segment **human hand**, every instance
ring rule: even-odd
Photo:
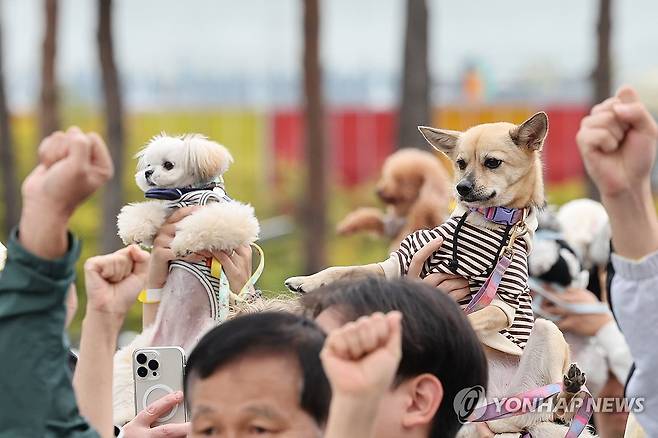
[[[606,325],[613,320],[612,314],[608,313],[587,314],[573,313],[556,304],[546,300],[546,304],[543,307],[546,311],[562,318],[557,322],[557,326],[564,332],[570,332],[582,336],[594,336]],[[600,302],[596,296],[591,292],[585,289],[580,289],[572,288],[559,295],[555,294],[555,298],[565,303],[576,304],[595,304]]]
[[[169,270],[169,262],[177,258],[171,248],[171,243],[176,234],[177,223],[197,210],[198,206],[179,208],[171,214],[160,228],[154,239],[149,268],[147,283],[147,288],[157,289],[162,288],[166,282]]]
[[[149,254],[135,245],[131,245],[108,255],[93,257],[87,260],[84,266],[85,279],[87,298],[87,314],[93,313],[116,317],[122,322],[125,315],[134,302],[145,283],[149,258]]]
[[[66,133],[57,132],[44,139],[39,148],[39,163],[22,184],[22,208],[19,229],[19,239],[24,248],[35,255],[47,259],[56,259],[66,253],[69,244],[67,235],[68,221],[78,205],[110,179],[113,174],[113,165],[107,149],[101,138],[95,134],[85,134],[76,127],[69,129]]]
[[[250,245],[241,245],[232,252],[220,251],[214,251],[211,255],[220,262],[228,280],[231,291],[236,294],[239,294],[250,278],[252,274],[252,250]]]
[[[94,133],[85,134],[78,127],[71,127],[65,132],[58,131],[45,138],[38,149],[39,163],[24,181],[22,188],[23,199],[26,205],[33,205],[51,214],[60,214],[68,217],[88,197],[92,194],[113,176],[114,169],[111,157],[105,144],[101,137]]]
[[[166,438],[186,437],[190,430],[190,423],[170,424],[161,425],[152,428],[152,425],[161,417],[169,412],[183,400],[183,393],[179,391],[168,395],[154,402],[143,410],[132,420],[123,427],[124,438]]]
[[[441,273],[434,273],[424,277],[421,281],[439,289],[443,292],[446,293],[456,301],[458,301],[470,294],[470,290],[468,280],[458,275]],[[440,237],[432,240],[425,245],[413,256],[408,270],[407,277],[420,279],[420,275],[423,266],[427,259],[431,257],[433,253],[439,250],[443,243],[443,239]]]
[[[347,396],[351,398],[368,399],[379,397],[392,385],[401,356],[401,312],[393,311],[385,315],[378,312],[368,316],[361,317],[356,321],[348,323],[329,334],[320,356],[326,373],[330,382],[334,396]]]
[[[614,197],[637,190],[644,185],[648,188],[650,181],[650,174],[656,155],[656,143],[658,139],[658,126],[632,87],[624,86],[614,96],[593,107],[591,113],[582,120],[580,129],[577,135],[577,142],[587,170],[603,197]]]

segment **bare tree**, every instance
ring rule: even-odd
[[[320,21],[319,0],[303,0],[304,10],[304,43],[303,62],[305,101],[304,122],[306,135],[305,140],[305,158],[307,162],[306,185],[306,198],[302,210],[302,222],[305,234],[304,239],[305,269],[306,273],[316,272],[326,264],[326,239],[325,235],[327,226],[327,206],[326,143],[324,121],[324,102],[322,90],[322,75],[319,54],[319,43]]]
[[[58,100],[56,78],[56,69],[55,65],[56,55],[58,13],[58,0],[45,0],[45,30],[43,42],[42,73],[40,104],[40,115],[39,120],[41,137],[42,139],[58,129],[60,124],[60,119],[58,109]]]
[[[612,10],[612,0],[599,0],[599,6],[597,28],[597,59],[595,68],[592,74],[593,92],[593,104],[599,103],[609,97],[612,92],[611,54]],[[599,199],[600,196],[598,190],[589,177],[587,180],[587,188],[589,196],[594,199]]]
[[[2,40],[0,28],[0,168],[2,172],[2,182],[4,209],[3,236],[7,236],[12,227],[18,223],[20,207],[20,201],[13,148],[13,138],[11,129],[10,118],[6,94],[6,87],[4,73]]]
[[[103,202],[101,247],[104,252],[112,251],[119,246],[116,230],[116,217],[123,204],[123,189],[122,178],[124,167],[124,134],[123,111],[120,82],[116,64],[112,36],[112,0],[98,0],[98,25],[97,38],[102,78],[105,107],[107,143],[115,165],[115,176],[106,187],[103,196]]]
[[[430,82],[428,60],[428,11],[426,0],[406,0],[407,9],[401,99],[398,118],[398,147],[409,147],[426,148],[426,143],[417,130],[418,125],[431,125]]]

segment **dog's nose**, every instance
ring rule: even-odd
[[[464,179],[459,182],[456,187],[457,191],[461,196],[465,196],[469,194],[473,191],[473,184],[470,180]]]
[[[149,178],[154,172],[154,170],[150,169],[145,171],[145,178]]]

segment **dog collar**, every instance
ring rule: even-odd
[[[145,197],[149,199],[168,200],[178,200],[185,194],[196,191],[208,190],[212,190],[218,187],[223,188],[223,184],[220,182],[213,182],[209,184],[201,187],[168,188],[156,188],[150,189],[145,192]]]
[[[491,222],[503,225],[514,225],[524,219],[526,215],[526,209],[522,209],[502,207],[471,207],[468,209],[472,212],[476,212],[482,215],[486,219]]]

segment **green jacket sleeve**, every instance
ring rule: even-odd
[[[0,362],[0,437],[98,437],[98,435],[79,414],[72,385],[71,375],[67,365],[68,344],[64,333],[65,311],[64,302],[67,291],[75,276],[74,266],[80,252],[79,242],[69,235],[69,250],[62,258],[54,261],[41,259],[29,253],[18,243],[17,232],[14,231],[7,246],[7,259],[5,268],[0,274],[0,351],[2,355]]]

